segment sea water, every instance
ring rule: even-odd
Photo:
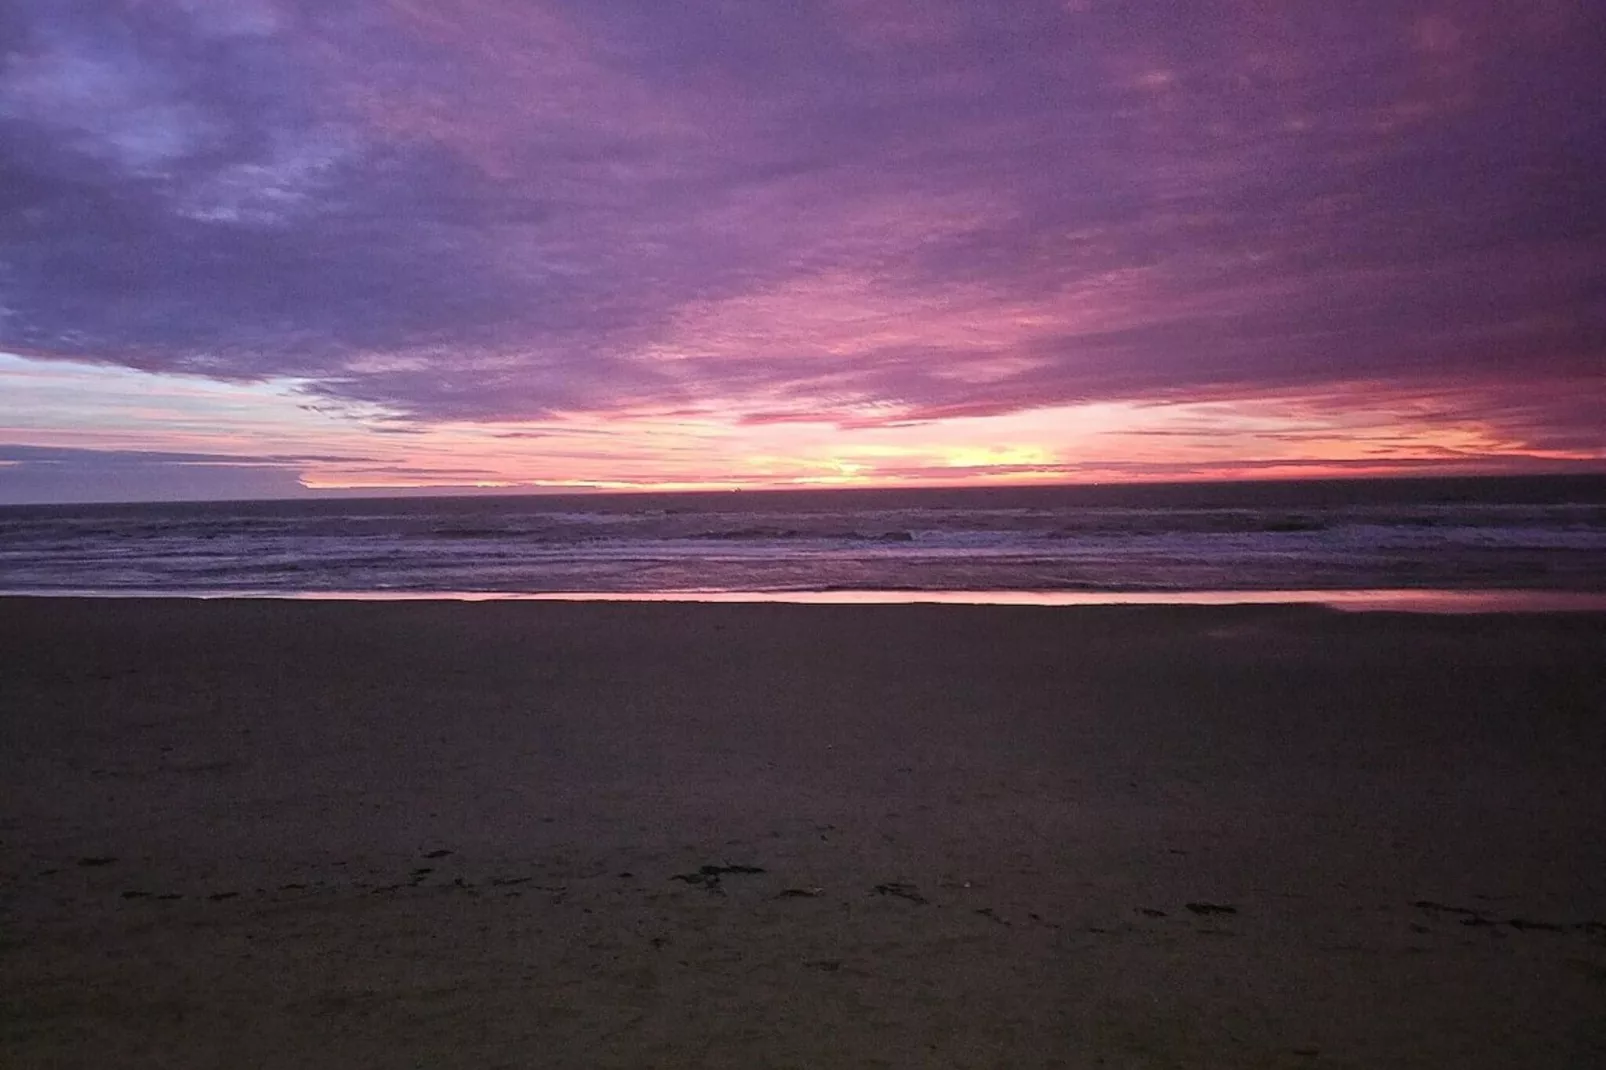
[[[1606,592],[1606,477],[1569,477],[893,490],[857,490],[424,498],[330,498],[256,502],[0,507],[0,591],[11,593],[135,593],[235,595],[588,594],[651,596],[674,594],[901,592],[965,597],[1027,592],[1104,596],[1151,592],[1424,590]]]

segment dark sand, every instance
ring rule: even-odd
[[[1018,608],[0,600],[0,1067],[30,1067],[1546,1067],[1606,1066],[1606,617],[1345,615],[1311,608]]]

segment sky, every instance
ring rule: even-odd
[[[0,9],[0,502],[285,496],[307,493],[1060,482],[1606,470],[1606,6],[1589,0],[1195,0],[8,0]]]

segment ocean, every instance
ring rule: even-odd
[[[256,502],[0,507],[0,592],[252,596],[675,595],[776,597],[877,592],[988,601],[1043,600],[1221,592],[1482,591],[1606,592],[1606,476],[894,490],[848,490],[429,498],[337,498]]]

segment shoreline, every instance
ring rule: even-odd
[[[828,605],[946,605],[1072,607],[1125,606],[1246,606],[1309,605],[1349,612],[1396,612],[1433,614],[1606,613],[1606,592],[1536,589],[1354,588],[1348,589],[1150,591],[962,590],[802,590],[766,591],[682,590],[655,592],[530,592],[354,590],[330,591],[218,590],[173,591],[100,589],[74,590],[0,590],[0,599],[61,599],[419,603],[533,602]]]

